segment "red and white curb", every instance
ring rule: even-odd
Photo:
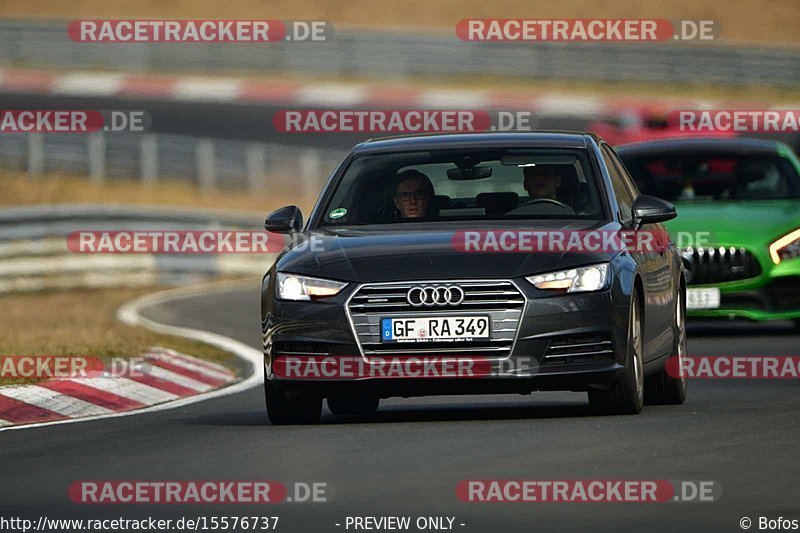
[[[32,411],[43,408],[59,414],[57,418],[21,424],[6,419],[6,414],[0,412],[0,431],[33,429],[40,427],[146,414],[168,410],[216,398],[237,394],[253,388],[263,386],[263,355],[261,351],[234,339],[212,332],[158,323],[141,315],[140,310],[176,299],[199,295],[211,294],[242,285],[241,281],[169,290],[138,298],[118,309],[117,318],[127,325],[143,327],[163,334],[179,336],[208,344],[232,353],[252,368],[239,379],[233,378],[225,384],[214,385],[207,380],[219,381],[230,377],[232,373],[227,367],[220,371],[215,364],[173,352],[166,354],[171,368],[165,367],[165,354],[159,351],[149,352],[148,364],[152,367],[160,367],[150,379],[164,380],[165,372],[180,375],[179,382],[171,382],[172,391],[137,382],[133,384],[114,378],[97,377],[92,384],[78,380],[74,380],[73,390],[80,388],[80,382],[92,392],[99,390],[118,396],[122,406],[137,401],[142,407],[129,409],[111,409],[111,404],[101,405],[88,400],[89,396],[78,396],[71,392],[67,394],[38,385],[17,387],[43,387],[44,391],[24,393],[27,397],[43,403],[46,398],[71,398],[58,406],[59,412],[52,400],[49,407],[29,404]],[[192,386],[206,389],[182,396],[176,392],[179,388],[192,390]],[[93,415],[77,417],[75,413],[82,408],[93,411]],[[114,385],[102,381],[103,386],[97,387],[97,380],[114,380]],[[0,394],[4,395],[10,387],[0,388]],[[132,389],[136,389],[140,393],[133,398]],[[187,375],[185,371],[192,371],[194,375]],[[176,372],[175,367],[181,368],[181,372]],[[198,367],[202,367],[206,371],[200,372]]]
[[[225,366],[163,348],[154,348],[142,355],[134,371],[127,372],[125,376],[109,376],[99,371],[83,376],[48,380],[37,384],[0,387],[0,426],[36,423],[97,416],[138,409],[206,392],[229,384],[237,380],[236,374]]]
[[[389,107],[406,108],[508,110],[527,110],[544,115],[565,116],[598,116],[618,113],[624,110],[651,105],[691,108],[723,108],[726,104],[706,100],[622,97],[605,97],[547,92],[533,93],[524,91],[466,90],[427,88],[389,88],[381,85],[332,83],[326,82],[303,83],[283,80],[257,80],[241,78],[211,78],[199,76],[176,76],[141,74],[78,72],[59,73],[37,70],[0,68],[0,92],[13,93],[29,93],[57,96],[138,98],[148,100],[205,103],[255,103],[307,107],[350,108]]]

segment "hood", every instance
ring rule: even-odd
[[[356,282],[464,279],[471,278],[507,279],[594,263],[608,262],[613,256],[612,252],[553,253],[481,252],[459,250],[453,243],[455,232],[462,230],[529,230],[542,231],[571,230],[575,231],[598,230],[612,231],[620,227],[615,223],[592,221],[526,221],[526,226],[517,225],[468,227],[462,223],[456,230],[451,223],[447,229],[431,224],[413,224],[413,228],[393,226],[317,231],[304,234],[315,244],[298,246],[286,250],[277,261],[278,271]]]
[[[764,247],[779,237],[800,227],[800,200],[772,200],[770,201],[717,201],[676,203],[678,218],[666,223],[672,238],[683,247],[695,242],[701,247],[706,240],[708,245]],[[700,241],[695,241],[694,233],[707,232],[707,236],[699,236]]]

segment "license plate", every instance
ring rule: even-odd
[[[446,342],[467,341],[474,339],[485,339],[490,337],[490,320],[488,316],[471,316],[463,317],[385,318],[381,319],[381,342],[423,342],[442,341]]]
[[[716,288],[707,288],[703,289],[687,289],[687,309],[715,309],[720,307],[721,302],[720,289]]]

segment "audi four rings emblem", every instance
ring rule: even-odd
[[[416,286],[409,289],[407,296],[407,300],[412,307],[431,306],[459,305],[464,301],[465,295],[464,290],[460,287],[453,285],[451,286]]]

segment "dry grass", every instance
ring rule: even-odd
[[[7,207],[31,204],[52,203],[97,203],[167,205],[247,210],[265,214],[269,211],[295,201],[288,192],[273,189],[269,192],[253,193],[242,191],[201,191],[192,184],[179,182],[163,183],[150,187],[145,187],[133,180],[110,180],[102,185],[91,184],[86,177],[58,175],[50,175],[32,179],[25,174],[8,172],[0,170],[0,206]]]
[[[463,18],[653,18],[717,20],[721,29],[721,39],[728,41],[760,41],[770,43],[800,43],[800,34],[797,30],[797,22],[800,18],[800,3],[795,0],[739,0],[735,2],[721,2],[717,0],[616,0],[604,2],[592,2],[585,0],[562,0],[556,3],[549,0],[461,0],[456,3],[451,0],[232,0],[225,2],[210,0],[68,0],[56,2],[49,0],[0,0],[0,17],[45,17],[71,19],[82,17],[123,18],[169,18],[282,19],[327,20],[336,25],[349,25],[374,28],[400,28],[427,31],[437,29],[452,33],[456,23]]]
[[[0,355],[34,355],[93,356],[106,358],[135,356],[154,345],[163,346],[193,355],[226,363],[233,357],[228,353],[203,344],[124,325],[114,318],[115,311],[122,304],[140,295],[152,292],[152,289],[74,290],[0,296],[0,316],[4,317],[0,335]],[[110,181],[103,186],[93,185],[85,178],[70,176],[48,176],[31,180],[25,174],[0,174],[0,206],[6,207],[42,203],[103,203],[169,205],[250,210],[263,213],[290,202],[289,194],[232,192],[201,193],[190,183],[166,183],[146,188],[133,181]],[[0,378],[0,384],[25,383],[35,380],[12,380]]]
[[[124,325],[114,318],[115,311],[122,304],[140,295],[151,293],[151,289],[72,290],[0,296],[0,316],[4,317],[0,335],[0,355],[32,355],[89,356],[106,358],[135,356],[154,345],[163,346],[193,355],[225,363],[233,360],[230,354],[204,344]],[[190,183],[164,183],[146,189],[134,181],[111,181],[102,186],[90,184],[86,178],[67,176],[48,176],[31,180],[24,174],[0,174],[0,206],[6,207],[42,203],[98,202],[105,203],[167,205],[251,210],[263,213],[280,206],[288,195],[225,192],[201,193]],[[35,381],[22,379],[13,380],[0,378],[0,384],[24,383]]]
[[[233,358],[231,354],[205,344],[167,335],[157,334],[144,329],[125,325],[115,319],[116,308],[139,295],[150,293],[153,289],[109,289],[105,290],[80,290],[8,295],[0,297],[0,312],[3,317],[3,326],[0,330],[0,355],[11,356],[55,355],[62,356],[85,356],[106,358],[136,356],[153,346],[161,346],[225,364],[231,362]],[[9,380],[0,378],[0,383],[7,384],[32,381],[28,380]]]

